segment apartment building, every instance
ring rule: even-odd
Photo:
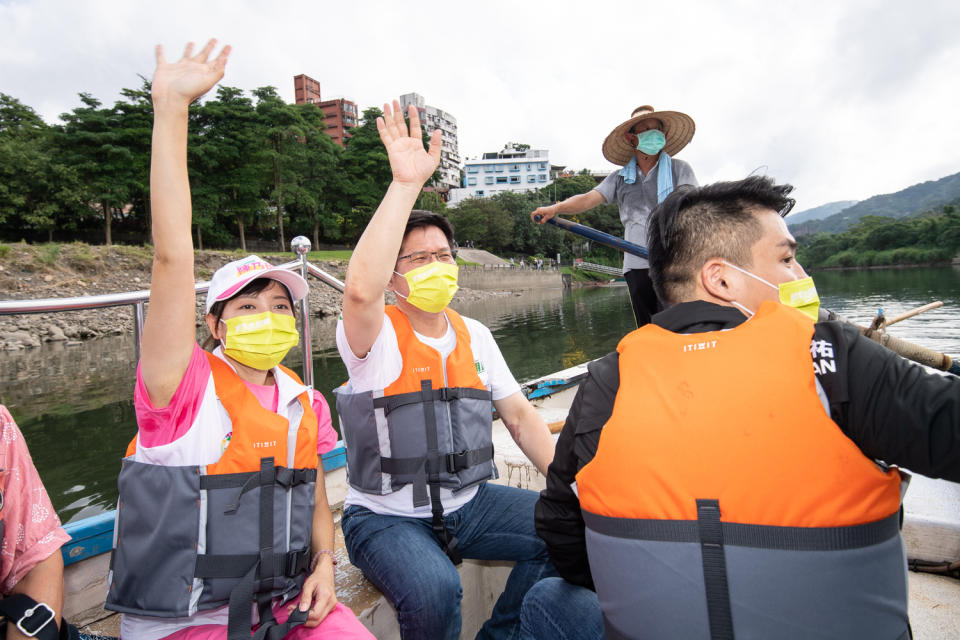
[[[460,186],[460,158],[458,149],[457,126],[456,118],[452,114],[436,107],[426,105],[424,97],[416,93],[400,95],[399,101],[405,112],[409,105],[415,106],[425,130],[431,132],[435,129],[440,129],[442,141],[439,190],[443,191]]]
[[[337,144],[343,148],[345,139],[350,137],[349,129],[357,126],[359,119],[357,105],[352,101],[342,97],[323,101],[321,94],[319,81],[303,74],[294,77],[295,100],[296,104],[300,104],[308,102],[316,104],[324,114],[326,127],[325,133]]]
[[[553,177],[561,167],[551,165],[548,150],[538,149],[530,149],[528,145],[520,145],[508,142],[501,151],[484,153],[480,158],[468,159],[464,162],[464,172],[463,183],[460,188],[450,190],[448,203],[453,204],[470,197],[488,197],[503,191],[522,192],[542,188],[552,183]]]

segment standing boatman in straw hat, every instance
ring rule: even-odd
[[[593,190],[535,210],[531,214],[532,220],[543,223],[556,215],[574,215],[604,203],[616,202],[625,231],[624,236],[627,241],[646,247],[648,217],[652,210],[680,185],[699,186],[690,164],[672,157],[690,142],[695,131],[694,119],[684,113],[673,111],[656,111],[652,106],[644,105],[634,110],[630,118],[616,127],[606,138],[602,147],[604,158],[623,167],[608,176]],[[626,253],[623,267],[638,327],[647,324],[660,307],[648,274],[648,260]]]

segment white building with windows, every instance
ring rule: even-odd
[[[413,105],[417,108],[422,125],[427,132],[431,132],[435,129],[440,129],[442,141],[440,171],[440,181],[439,188],[444,190],[458,187],[460,183],[460,158],[458,148],[457,126],[456,119],[449,113],[437,108],[425,104],[425,99],[417,93],[408,93],[400,96],[399,101],[405,113],[408,106]]]
[[[469,197],[485,198],[503,191],[522,192],[541,188],[552,183],[553,172],[560,167],[552,167],[549,160],[549,151],[530,149],[526,146],[508,142],[502,151],[485,153],[478,159],[469,159],[465,161],[463,183],[460,188],[451,189],[449,193],[449,204],[455,204]]]

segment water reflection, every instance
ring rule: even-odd
[[[884,269],[857,271],[819,271],[813,274],[824,306],[861,325],[868,325],[880,308],[888,319],[936,300],[944,301],[944,306],[891,326],[888,333],[955,357],[960,357],[960,267],[942,268]]]

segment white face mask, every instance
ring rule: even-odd
[[[776,285],[742,268],[723,260],[724,264],[744,274],[757,280],[778,291],[779,299],[781,303],[794,308],[809,317],[815,322],[818,320],[820,301],[812,277],[808,276]],[[736,306],[752,317],[755,313],[736,301],[731,300],[731,304]]]

